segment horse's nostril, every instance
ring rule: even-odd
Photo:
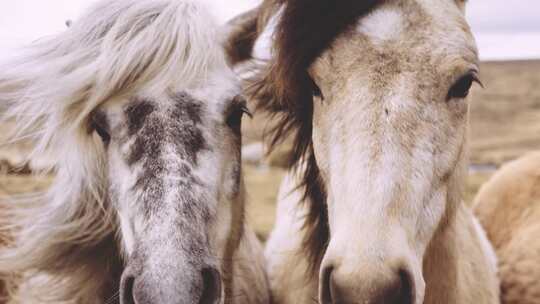
[[[388,303],[411,304],[415,303],[415,291],[413,277],[408,270],[399,268],[394,270],[386,269],[386,271],[375,271],[379,269],[369,269],[365,267],[360,271],[351,272],[348,268],[341,268],[345,266],[340,266],[340,268],[331,267],[325,267],[321,273],[320,284],[320,304],[357,303],[388,304]]]
[[[413,304],[415,301],[415,294],[414,283],[412,275],[406,270],[402,269],[400,269],[398,273],[401,282],[400,287],[400,291],[398,299],[398,303],[409,304]]]
[[[133,290],[134,283],[135,279],[132,275],[127,277],[123,278],[121,286],[120,295],[120,303],[123,304],[137,304],[134,297]]]
[[[395,274],[392,279],[384,281],[379,285],[374,293],[374,301],[371,303],[382,304],[389,303],[412,304],[414,303],[414,291],[412,277],[408,271],[403,269],[399,269]]]
[[[333,295],[332,276],[333,268],[334,267],[330,266],[324,269],[322,274],[321,291],[320,299],[322,304],[333,304],[336,299],[334,299]]]
[[[221,278],[219,272],[214,268],[204,268],[202,271],[203,290],[199,304],[216,304],[220,302],[221,296]]]

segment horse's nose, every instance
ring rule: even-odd
[[[414,290],[411,275],[404,269],[397,269],[389,272],[363,273],[359,275],[353,275],[353,273],[342,267],[327,266],[321,271],[320,294],[320,302],[323,304],[351,304],[355,303],[384,304],[414,304]]]
[[[201,272],[200,284],[195,284],[191,290],[199,290],[198,294],[193,295],[192,299],[186,299],[182,292],[175,294],[170,292],[176,290],[175,286],[159,286],[156,288],[162,288],[166,290],[152,290],[146,286],[154,284],[148,284],[144,282],[144,277],[140,276],[135,276],[126,272],[123,276],[120,289],[120,304],[140,304],[175,303],[212,304],[216,304],[220,303],[222,291],[221,277],[219,271],[212,267],[206,267]]]
[[[220,302],[221,296],[221,280],[220,273],[214,268],[209,267],[202,270],[202,275],[203,289],[199,303],[200,304],[216,304]]]
[[[123,276],[122,281],[121,279],[120,294],[120,300],[121,304],[133,304],[137,303],[134,296],[133,287],[135,280],[136,279],[132,276]]]

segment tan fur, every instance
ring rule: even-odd
[[[473,216],[470,210],[462,204],[454,217],[447,226],[439,231],[432,241],[424,258],[423,270],[426,283],[426,294],[424,304],[455,303],[499,303],[498,294],[498,280],[495,275],[496,270],[486,257],[486,253],[483,249],[477,232],[472,221]]]
[[[496,250],[499,263],[499,270],[501,281],[501,298],[503,304],[535,304],[540,303],[540,152],[535,152],[505,165],[481,188],[474,201],[474,211],[480,220]]]
[[[317,299],[318,277],[306,278],[306,274],[309,268],[308,261],[304,254],[302,246],[303,242],[302,238],[305,231],[303,231],[303,219],[308,212],[305,204],[298,204],[302,199],[302,192],[295,190],[296,186],[299,182],[298,178],[293,172],[289,172],[285,177],[281,184],[277,201],[277,218],[272,232],[266,245],[265,254],[267,258],[267,270],[269,277],[273,300],[275,304],[286,303],[309,303],[313,302]]]
[[[255,303],[266,304],[270,304],[270,289],[265,267],[266,262],[264,258],[263,248],[261,243],[251,226],[247,223],[245,214],[246,202],[245,186],[242,181],[242,189],[239,199],[230,205],[232,217],[231,216],[230,231],[223,255],[222,271],[226,298],[224,299],[223,304],[250,304]]]
[[[449,224],[438,232],[432,241],[424,257],[423,273],[426,284],[426,294],[423,304],[442,304],[479,303],[499,303],[497,293],[493,289],[499,282],[493,275],[495,269],[490,265],[483,252],[478,237],[471,220],[473,216],[466,206],[461,206]],[[284,180],[280,190],[281,194],[278,200],[278,216],[276,227],[273,231],[266,248],[267,267],[274,304],[285,304],[314,303],[318,297],[318,276],[307,277],[302,274],[308,273],[307,258],[304,254],[302,247],[302,217],[306,212],[302,204],[299,205],[300,191],[292,191],[296,184],[291,174]],[[537,302],[524,302],[528,304]]]
[[[233,269],[232,275],[234,278],[234,287],[229,296],[224,302],[226,304],[251,304],[255,303],[270,304],[271,297],[265,267],[266,263],[264,258],[262,245],[251,227],[245,225],[245,229],[244,235],[233,257],[232,263]]]
[[[312,303],[324,299],[323,281],[325,268],[335,269],[332,279],[338,281],[348,303],[369,303],[378,297],[371,284],[378,284],[397,264],[411,273],[416,304],[499,303],[499,285],[494,264],[491,259],[492,249],[477,225],[474,217],[461,200],[467,157],[468,100],[461,98],[447,99],[449,88],[468,71],[477,69],[478,59],[474,40],[463,15],[463,5],[454,1],[404,0],[385,2],[371,13],[361,18],[356,28],[350,28],[337,37],[310,65],[309,75],[320,89],[322,96],[313,98],[313,115],[306,114],[312,97],[296,91],[287,96],[305,97],[298,107],[309,121],[313,128],[311,136],[316,163],[327,192],[328,223],[330,234],[322,265],[314,265],[321,273],[313,275],[309,270],[311,259],[305,251],[306,218],[308,202],[298,187],[304,181],[293,174],[283,183],[278,205],[278,218],[266,249],[268,268],[275,303]],[[266,92],[262,84],[258,89],[269,94],[284,95],[279,89],[296,89],[293,84],[285,85],[276,80],[278,93]],[[284,112],[294,105],[274,103]],[[278,99],[284,103],[297,101],[294,99]],[[270,76],[265,84],[271,87],[273,80]],[[291,72],[287,66],[280,66],[282,70]],[[396,28],[383,28],[392,25]]]

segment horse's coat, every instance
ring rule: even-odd
[[[406,21],[402,13],[398,9],[385,7],[377,10],[359,20],[357,27],[358,32],[363,34],[370,38],[370,41],[374,43],[382,43],[387,42],[390,40],[397,40],[402,33],[405,26]]]
[[[249,91],[261,109],[277,118],[276,128],[271,131],[274,143],[293,135],[292,172],[282,188],[283,193],[293,192],[289,197],[281,196],[278,205],[278,220],[266,249],[273,295],[277,303],[296,303],[297,299],[306,302],[316,298],[323,303],[498,303],[498,288],[495,266],[489,258],[492,250],[468,209],[461,202],[463,180],[466,173],[467,145],[468,93],[472,84],[478,80],[478,61],[475,43],[464,17],[463,3],[449,0],[327,1],[290,0],[286,1],[268,1],[260,8],[259,15],[268,21],[268,6],[281,13],[274,36],[272,57],[262,69]],[[292,267],[298,275],[287,275]]]
[[[474,211],[487,231],[489,239],[493,244],[497,253],[501,283],[501,298],[503,304],[531,304],[540,303],[540,243],[539,239],[540,231],[540,152],[533,152],[505,165],[495,173],[493,177],[481,187],[474,201]]]
[[[0,249],[0,276],[7,283],[12,303],[183,303],[204,304],[227,303],[269,303],[269,296],[261,247],[253,232],[245,222],[245,202],[241,166],[241,118],[246,110],[239,81],[227,65],[216,24],[198,0],[105,0],[97,4],[63,33],[37,42],[24,50],[18,58],[0,65],[0,103],[5,109],[4,118],[14,120],[18,127],[16,138],[27,136],[36,141],[35,154],[47,153],[56,159],[54,183],[45,196],[20,199],[1,207],[0,232],[13,232],[13,243]]]

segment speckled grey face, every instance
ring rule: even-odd
[[[242,99],[237,97],[237,90],[229,89],[218,98],[200,91],[182,91],[161,96],[140,96],[107,104],[95,113],[93,123],[107,150],[110,183],[109,194],[112,204],[117,208],[121,226],[121,233],[126,263],[121,284],[121,303],[219,303],[222,296],[221,277],[224,267],[220,261],[230,233],[236,223],[231,219],[239,217],[232,213],[243,208],[232,207],[240,195],[241,148],[240,123],[246,106]]]

